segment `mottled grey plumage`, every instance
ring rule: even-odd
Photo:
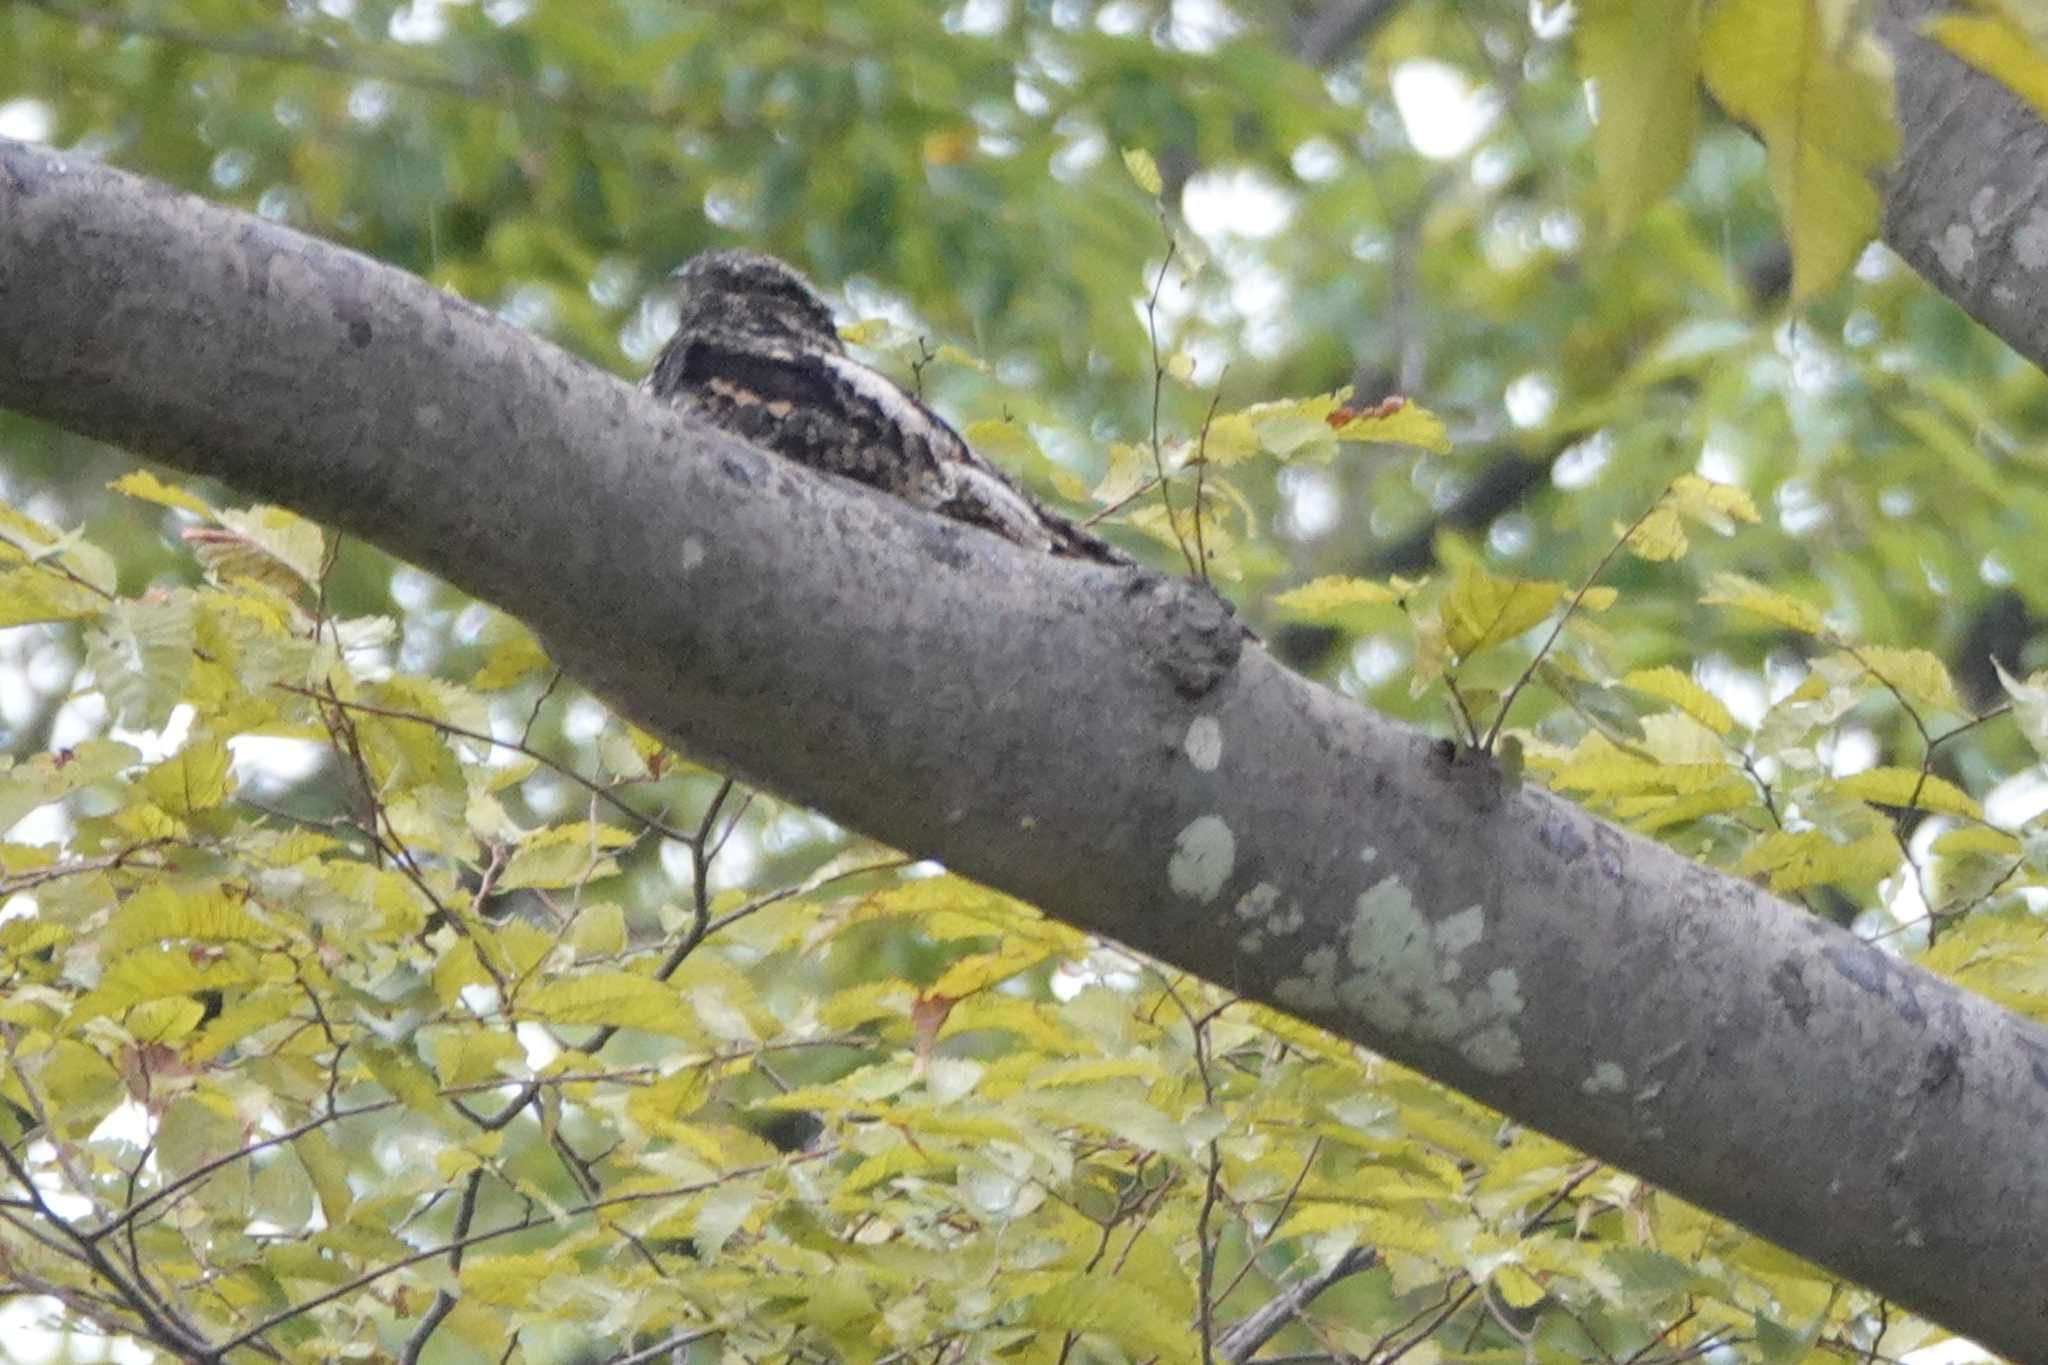
[[[643,387],[687,412],[804,465],[859,481],[935,513],[983,527],[1026,547],[1113,564],[1131,564],[1128,556],[1036,502],[970,448],[947,423],[892,381],[846,355],[829,308],[800,274],[776,258],[744,250],[718,250],[694,256],[677,274],[682,309],[677,332],[658,358]]]

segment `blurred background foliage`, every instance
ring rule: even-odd
[[[1478,563],[1499,576],[1580,582],[1675,477],[1691,471],[1748,490],[1763,519],[1670,562],[1617,559],[1615,605],[1566,637],[1564,657],[1595,680],[1674,664],[1752,725],[1805,674],[1812,636],[1702,603],[1712,574],[1735,571],[1817,605],[1838,637],[1935,650],[1955,676],[1967,714],[2001,701],[1992,656],[2020,675],[2043,665],[2044,380],[1877,245],[1840,282],[1793,306],[1792,266],[1757,140],[1706,105],[1681,181],[1629,223],[1605,219],[1571,7],[1541,3],[966,0],[960,4],[619,0],[306,0],[101,4],[16,0],[0,9],[0,133],[77,149],[400,265],[628,378],[642,374],[674,321],[664,276],[696,250],[740,243],[788,257],[835,294],[847,321],[879,318],[877,358],[959,424],[1017,422],[995,454],[1081,513],[1129,484],[1129,453],[1160,437],[1191,443],[1211,411],[1353,387],[1358,405],[1402,395],[1446,421],[1452,453],[1349,444],[1328,460],[1249,458],[1213,474],[1245,510],[1218,581],[1283,658],[1371,705],[1451,734],[1442,689],[1413,690],[1414,632],[1393,605],[1306,622],[1272,608],[1276,595],[1324,575],[1450,577]],[[635,773],[647,808],[684,823],[740,816],[715,865],[653,840],[622,849],[604,890],[639,932],[675,929],[678,898],[794,885],[858,847],[818,817],[724,792],[714,775],[656,763],[573,686],[518,666],[517,631],[493,611],[365,547],[344,545],[326,581],[327,609],[396,623],[384,660],[403,674],[472,680],[501,666],[487,722],[572,766]],[[133,460],[0,413],[0,491],[11,505],[113,552],[123,594],[203,580],[174,514],[106,489]],[[0,634],[0,727],[16,757],[66,748],[110,729],[77,630],[37,625]],[[814,957],[784,944],[748,970],[785,1013],[858,981],[942,981],[960,941],[878,912]],[[302,822],[345,816],[358,798],[335,756],[312,744],[235,752],[243,788]],[[2041,806],[2029,749],[2014,726],[1985,725],[1942,749],[1936,767],[2019,826]],[[1824,766],[1919,765],[1926,749],[1898,696],[1872,687],[1825,734]],[[499,793],[518,821],[571,815],[585,798],[544,768]],[[1561,750],[1587,733],[1585,717],[1541,690],[1515,718]],[[860,1040],[791,1058],[776,1084],[826,1084],[867,1055]],[[1890,913],[1866,885],[1811,902],[1841,919]],[[1405,1271],[1361,1312],[1379,1322],[1424,1278]],[[1124,149],[1147,151],[1162,180],[1156,199],[1127,170]],[[717,1097],[740,1109],[774,1088],[753,1074]],[[45,807],[15,841],[62,836],[62,816]],[[1058,970],[1047,955],[1027,989],[1044,995]],[[948,342],[983,363],[924,359]],[[1527,1323],[1515,1302],[1489,1341]]]

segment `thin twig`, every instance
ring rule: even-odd
[[[1505,696],[1480,748],[1487,752],[1492,752],[1514,702],[1532,677],[1587,594],[1635,533],[1662,504],[1670,491],[1667,486],[1609,548],[1575,593],[1542,645]]]

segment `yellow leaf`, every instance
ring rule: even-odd
[[[1452,447],[1442,420],[1429,410],[1405,400],[1390,400],[1381,408],[1359,413],[1335,428],[1334,435],[1338,441],[1387,443],[1411,445],[1438,454],[1449,454]]]
[[[1755,525],[1760,518],[1747,491],[1735,486],[1714,482],[1694,474],[1684,474],[1674,481],[1664,501],[1683,515],[1723,534],[1732,534],[1736,521]]]
[[[1689,547],[1680,517],[1673,508],[1661,505],[1651,510],[1626,536],[1625,544],[1630,551],[1640,558],[1654,562],[1670,561],[1683,556]]]
[[[124,1022],[130,1035],[140,1042],[172,1043],[184,1038],[200,1023],[205,1010],[199,1001],[185,996],[141,1003],[129,1010]]]
[[[1864,883],[1877,880],[1895,870],[1902,855],[1889,833],[1881,832],[1840,845],[1819,830],[1774,833],[1750,846],[1739,863],[1739,871],[1746,877],[1768,872],[1771,889],[1786,892],[1832,882]]]
[[[1771,183],[1794,259],[1793,300],[1806,302],[1833,285],[1877,230],[1880,206],[1874,179],[1897,156],[1898,142],[1889,57],[1872,34],[1849,26],[1858,22],[1850,7],[1831,0],[1721,0],[1708,22],[1701,54],[1702,70],[1711,93],[1731,115],[1754,128],[1765,143]]]
[[[25,568],[0,575],[0,628],[37,623],[86,618],[98,615],[109,603],[85,586],[42,569]]]
[[[1668,701],[1718,735],[1726,735],[1733,727],[1733,718],[1719,701],[1690,677],[1669,666],[1646,670],[1639,670],[1626,675],[1621,681],[1624,686]]]
[[[1410,584],[1398,579],[1383,583],[1341,576],[1325,576],[1280,594],[1273,599],[1272,607],[1297,619],[1329,620],[1347,616],[1361,608],[1395,604],[1420,584]]]
[[[604,851],[631,843],[632,836],[621,830],[592,822],[548,828],[521,842],[497,882],[500,890],[565,887],[616,874],[619,866]]]
[[[1706,605],[1725,606],[1751,614],[1809,635],[1821,635],[1826,628],[1819,610],[1790,596],[1773,591],[1754,581],[1735,574],[1717,573],[1709,580],[1709,593],[1700,600]]]
[[[504,689],[550,666],[550,662],[534,636],[520,627],[487,648],[483,663],[469,685],[478,693]]]
[[[176,941],[264,943],[276,943],[280,936],[249,911],[244,898],[220,884],[194,891],[180,888],[169,881],[153,881],[124,900],[104,932],[100,950],[115,959],[137,948],[155,946]]]
[[[1931,651],[1883,646],[1859,646],[1854,653],[1843,656],[1889,686],[1911,703],[1959,714],[1966,709],[1957,694],[1945,664]]]
[[[1587,587],[1577,598],[1577,607],[1582,611],[1603,612],[1609,608],[1618,600],[1619,594],[1618,590],[1609,586],[1596,585]]]
[[[1032,1296],[1022,1307],[1024,1322],[1058,1333],[1096,1334],[1125,1348],[1131,1354],[1163,1360],[1189,1359],[1187,1325],[1141,1295],[1133,1294],[1112,1275],[1077,1275]]]
[[[518,1000],[523,1011],[546,1022],[567,1025],[615,1025],[693,1039],[699,1032],[674,987],[644,976],[620,971],[597,971],[549,981],[521,993]]]
[[[927,988],[930,994],[961,998],[1008,979],[1059,954],[1046,946],[1023,942],[1006,942],[998,952],[970,954],[953,962],[939,978]]]
[[[1208,423],[1199,444],[1202,458],[1210,463],[1225,464],[1240,462],[1260,453],[1261,447],[1256,428],[1250,418],[1242,412],[1221,414]]]
[[[1929,20],[1926,27],[1931,36],[1964,61],[2007,86],[2036,112],[2037,116],[2048,120],[2048,57],[2010,15],[1979,15],[1945,14]]]
[[[1888,806],[1909,808],[1981,818],[1982,814],[1979,804],[1952,783],[1936,775],[1902,767],[1880,767],[1837,780],[1832,784],[1838,791],[1857,799]]]
[[[467,1259],[460,1269],[459,1279],[463,1292],[483,1303],[503,1308],[527,1310],[534,1306],[535,1295],[550,1280],[574,1267],[550,1252],[541,1251]]]
[[[1565,594],[1563,584],[1551,581],[1498,579],[1475,567],[1465,570],[1439,609],[1451,652],[1461,660],[1484,648],[1510,640],[1542,621]]]
[[[180,486],[164,483],[148,470],[136,470],[109,483],[108,488],[133,498],[189,512],[207,521],[212,521],[215,515],[213,509],[201,500]]]
[[[1157,197],[1163,192],[1163,181],[1155,160],[1149,152],[1141,148],[1125,148],[1122,153],[1123,162],[1132,179],[1150,196]]]
[[[1581,74],[1593,82],[1598,113],[1593,133],[1593,152],[1608,236],[1611,241],[1627,231],[1646,209],[1677,182],[1689,161],[1698,123],[1699,0],[1585,0],[1575,27]]]
[[[199,811],[217,806],[231,790],[230,756],[225,744],[216,739],[195,737],[174,756],[153,766],[140,779],[136,786],[153,802],[167,812],[180,818],[188,818]]]
[[[1541,1301],[1547,1292],[1543,1285],[1525,1270],[1513,1264],[1503,1264],[1496,1269],[1490,1281],[1491,1286],[1510,1307],[1527,1308]]]

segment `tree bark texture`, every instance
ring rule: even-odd
[[[0,142],[0,404],[295,508],[412,561],[532,623],[568,668],[617,709],[696,757],[1151,955],[1319,1023],[1717,1212],[1907,1306],[2022,1359],[2048,1360],[2048,1199],[2038,1148],[2048,1122],[2048,1032],[1734,880],[1714,873],[1312,684],[1275,663],[1202,589],[1151,574],[1036,554],[801,468],[703,427],[483,311],[377,262],[72,155]]]
[[[1876,8],[1879,30],[1894,56],[1898,115],[1905,134],[1900,157],[1886,179],[1883,231],[1886,242],[1927,280],[2035,365],[2048,370],[2048,309],[2042,305],[2048,286],[2048,126],[2011,89],[1977,72],[1920,31],[1921,22],[1950,8],[1930,0],[1881,0]]]

